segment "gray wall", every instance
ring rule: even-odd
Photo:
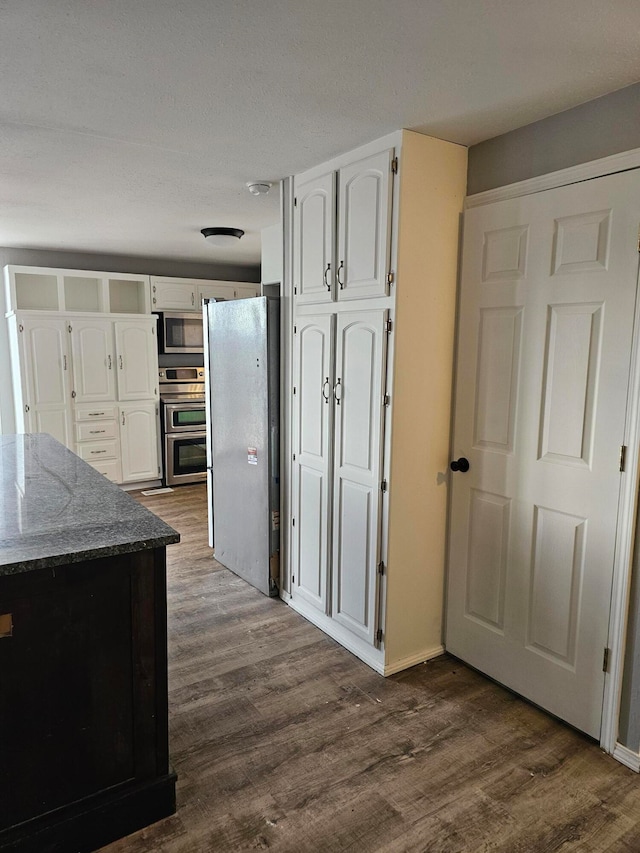
[[[621,152],[640,147],[640,82],[566,111],[473,146],[469,150],[467,192],[471,194],[513,183]]]
[[[113,272],[256,282],[260,282],[260,266],[241,266],[204,264],[161,259],[29,249],[19,249],[0,247],[0,269],[8,264]],[[14,432],[13,398],[11,386],[10,359],[6,323],[0,320],[0,433]],[[3,283],[0,292],[0,319],[6,311]]]

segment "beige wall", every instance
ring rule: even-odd
[[[459,228],[466,183],[467,149],[405,130],[400,161],[400,206],[392,415],[391,475],[388,560],[388,576],[391,580],[395,567],[401,568],[405,583],[389,583],[386,622],[392,627],[385,639],[386,666],[415,654],[416,649],[435,652],[442,644],[442,625],[447,495],[457,279]]]

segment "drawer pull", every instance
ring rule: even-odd
[[[105,414],[105,412],[90,412],[89,411],[88,416],[92,417],[93,416],[104,416]]]
[[[90,429],[89,434],[94,435],[99,434],[103,434],[107,431],[103,429],[99,430],[91,430]]]
[[[94,450],[89,452],[92,455],[96,455],[108,453],[107,452],[106,450]]]

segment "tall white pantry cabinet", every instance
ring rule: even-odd
[[[290,553],[283,594],[289,604],[382,674],[390,674],[441,653],[447,486],[459,225],[466,185],[466,148],[408,131],[400,131],[293,178],[290,240],[292,319],[291,337],[290,480],[291,484]]]

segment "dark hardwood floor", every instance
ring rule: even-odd
[[[178,814],[103,849],[109,853],[191,853],[253,850],[302,851],[393,851],[537,853],[544,851],[640,851],[640,778],[601,752],[597,745],[447,656],[383,679],[280,601],[266,598],[212,560],[206,541],[206,497],[204,487],[181,487],[169,495],[134,496],[181,532],[182,543],[168,548],[170,751],[178,777]]]

